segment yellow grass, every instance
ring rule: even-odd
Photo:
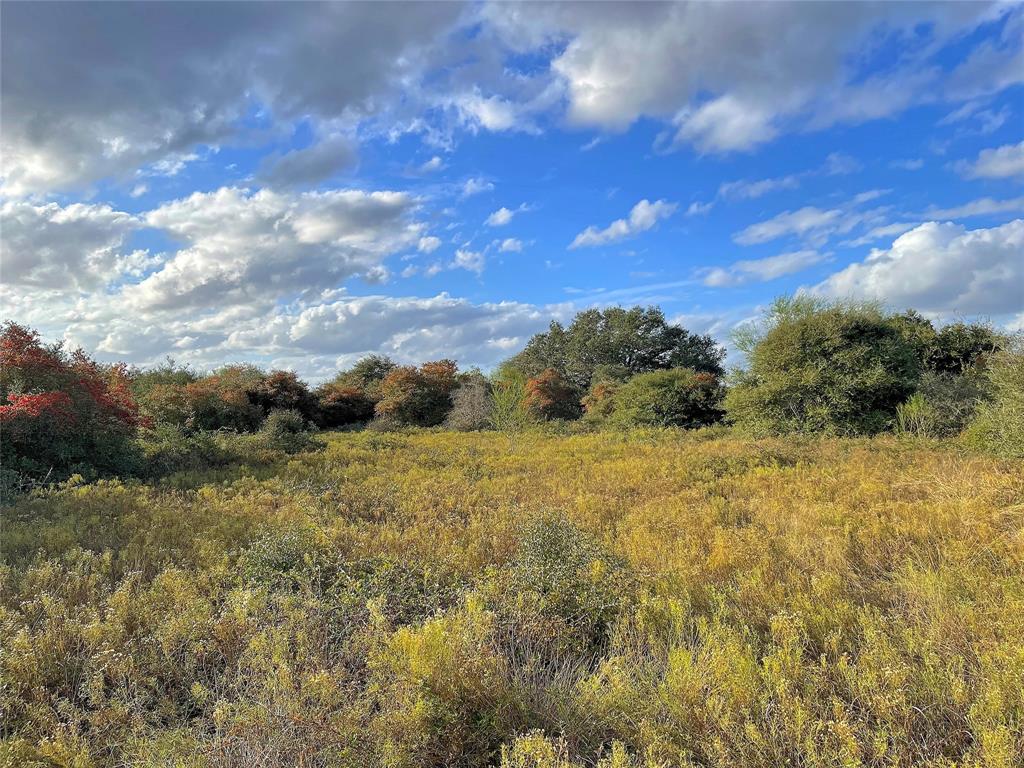
[[[529,766],[1020,766],[1024,741],[1024,466],[932,443],[894,440],[745,440],[720,431],[582,434],[333,434],[325,451],[141,485],[103,482],[40,493],[4,511],[0,630],[0,761],[11,765],[266,766],[486,765]]]

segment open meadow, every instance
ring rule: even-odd
[[[293,455],[252,449],[243,463],[169,475],[158,481],[76,480],[18,497],[6,512],[0,591],[0,719],[4,724],[0,763],[11,766],[594,766],[1020,766],[1024,737],[1024,484],[1020,461],[970,454],[949,443],[912,439],[744,438],[718,428],[570,434],[571,430],[460,433],[429,431],[322,433],[326,447]]]

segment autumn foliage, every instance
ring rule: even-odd
[[[548,368],[526,381],[526,406],[530,413],[539,419],[571,419],[578,418],[581,412],[579,392],[554,368]]]
[[[0,417],[3,470],[37,478],[62,476],[74,472],[89,474],[122,471],[132,462],[131,439],[143,422],[131,391],[128,373],[124,365],[102,366],[78,349],[68,354],[60,345],[43,346],[38,333],[14,323],[7,323],[0,331]]]

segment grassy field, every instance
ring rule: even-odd
[[[4,511],[0,581],[0,763],[15,766],[616,766],[1019,766],[1024,749],[1024,474],[1021,463],[968,454],[938,443],[894,440],[745,440],[720,430],[565,435],[426,432],[328,434],[326,450],[293,456],[253,455],[253,464],[174,476],[150,485],[103,481],[38,492]]]

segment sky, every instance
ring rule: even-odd
[[[103,359],[147,366],[169,356],[202,370],[241,360],[293,371],[314,382],[374,351],[408,363],[448,357],[487,369],[522,348],[531,335],[588,307],[660,304],[669,319],[724,341],[776,297],[796,293],[879,301],[895,310],[913,307],[939,322],[979,318],[1010,329],[1024,329],[1024,13],[1021,4],[784,2],[528,4],[498,3],[7,3],[0,9],[0,314]]]

